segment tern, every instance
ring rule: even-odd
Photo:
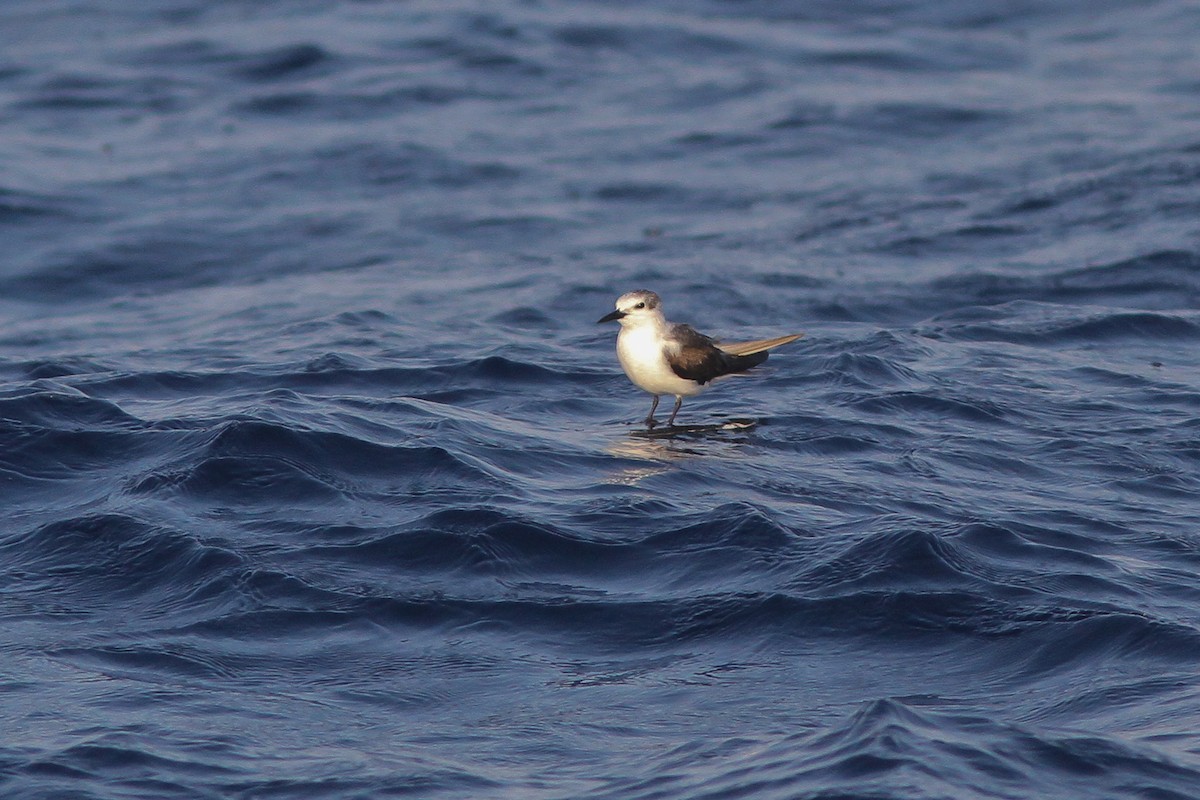
[[[615,310],[598,320],[596,324],[617,321],[622,325],[617,340],[617,355],[624,372],[635,385],[653,395],[652,407],[644,422],[650,430],[658,423],[654,417],[661,395],[674,395],[675,404],[667,423],[672,428],[684,398],[698,395],[714,380],[746,371],[766,361],[769,350],[801,338],[804,334],[792,334],[769,339],[725,344],[698,332],[688,325],[666,321],[658,294],[647,290],[635,290],[617,298]]]

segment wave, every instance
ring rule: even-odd
[[[756,797],[790,797],[808,791],[819,791],[822,796],[890,796],[905,790],[958,794],[967,791],[982,797],[1007,797],[1028,792],[1058,793],[1071,786],[1082,790],[1100,779],[1113,786],[1154,785],[1160,793],[1181,792],[1199,773],[1147,747],[1130,744],[1120,738],[1036,729],[997,721],[989,717],[938,709],[938,700],[915,697],[872,700],[825,734],[792,736],[772,743],[746,742],[718,761],[724,768],[709,776],[713,789],[753,790]],[[645,796],[631,786],[630,797]],[[673,790],[686,793],[686,786],[675,785]]]
[[[417,491],[419,486],[441,487],[453,484],[460,493],[472,486],[477,492],[496,485],[496,479],[485,469],[440,445],[384,444],[337,432],[301,430],[256,420],[239,420],[223,423],[215,432],[205,434],[203,443],[190,448],[185,455],[151,471],[130,488],[135,493],[179,492],[186,497],[209,503],[322,506],[362,497],[377,497],[380,492]]]
[[[10,576],[17,576],[32,596],[56,597],[60,607],[69,607],[73,614],[86,619],[111,612],[115,607],[142,617],[140,624],[167,616],[177,621],[193,614],[192,603],[204,595],[208,586],[231,571],[244,567],[244,559],[228,548],[204,542],[195,535],[118,513],[100,513],[54,521],[19,536],[9,536],[0,543],[0,551],[5,553]],[[218,608],[227,609],[222,603],[232,598],[218,598]]]
[[[81,216],[80,209],[75,208],[76,203],[69,198],[59,197],[22,190],[4,188],[0,185],[0,226],[11,225],[24,225],[45,220],[54,220],[69,221],[76,220]]]
[[[210,520],[189,533],[124,514],[91,515],[52,522],[0,545],[13,568],[46,582],[46,591],[80,597],[106,596],[103,606],[154,608],[160,625],[225,637],[254,636],[266,630],[305,636],[327,626],[425,630],[492,630],[510,637],[552,635],[598,652],[750,641],[858,640],[875,644],[948,635],[998,643],[1013,669],[1027,675],[1067,670],[1113,659],[1184,659],[1200,642],[1200,632],[1141,608],[1140,594],[1103,558],[1036,542],[1051,530],[971,526],[943,533],[881,525],[878,533],[841,545],[788,529],[752,509],[734,505],[701,522],[667,521],[661,529],[637,536],[597,537],[481,506],[432,511],[398,527],[276,520],[256,526],[259,545],[233,544]],[[237,495],[240,503],[256,503],[252,487]],[[210,498],[220,508],[231,495],[218,494]],[[348,585],[338,575],[356,575]]]
[[[994,306],[1021,301],[1055,304],[1112,304],[1120,307],[1165,310],[1196,308],[1200,290],[1200,256],[1190,251],[1170,250],[1151,252],[1137,257],[1095,266],[1030,274],[963,274],[934,281],[930,288],[941,301],[953,306]]]

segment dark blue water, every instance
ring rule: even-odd
[[[0,25],[0,797],[27,798],[1145,798],[1200,798],[1200,9],[1192,2],[803,2],[381,3],[6,0]],[[683,406],[682,422],[742,427],[652,440],[636,434],[650,402],[618,370],[614,327],[595,326],[621,292],[654,288],[672,317],[731,340],[806,331],[753,378],[727,382]]]

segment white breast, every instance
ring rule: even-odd
[[[694,396],[705,388],[696,382],[681,378],[672,371],[664,356],[659,332],[650,326],[634,328],[622,328],[617,340],[617,354],[624,371],[632,382],[647,392],[658,395]]]

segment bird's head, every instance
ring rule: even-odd
[[[597,323],[603,323],[617,320],[624,326],[637,325],[653,319],[662,317],[661,300],[657,294],[648,290],[637,290],[625,294],[617,299],[614,311],[601,318]]]

